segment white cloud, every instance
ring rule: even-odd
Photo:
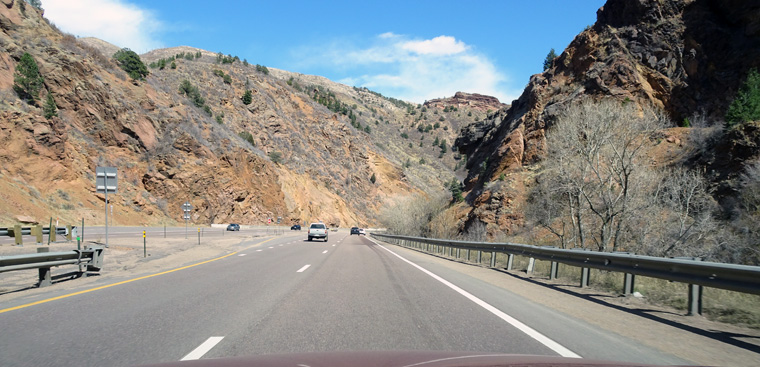
[[[410,39],[409,37],[388,32],[377,36],[368,47],[361,48],[353,46],[347,42],[336,42],[329,46],[310,50],[309,64],[317,63],[322,67],[341,69],[340,73],[352,75],[339,81],[346,84],[366,87],[389,96],[419,103],[430,99],[451,96],[458,91],[496,96],[502,102],[509,103],[523,91],[508,87],[508,78],[485,56],[476,52],[474,48],[450,36],[442,35],[428,40]]]
[[[163,46],[156,34],[163,27],[161,22],[149,11],[120,0],[45,0],[43,4],[45,11],[45,17],[62,30],[80,37],[96,37],[120,47],[127,47],[139,53],[145,52]]]
[[[406,50],[412,51],[419,54],[448,55],[461,53],[467,50],[469,48],[463,42],[457,41],[454,37],[446,36],[439,36],[429,40],[404,42],[401,47]]]

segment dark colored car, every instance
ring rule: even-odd
[[[240,226],[241,225],[232,223],[228,225],[226,229],[228,231],[238,231],[240,230]]]
[[[301,226],[298,224],[293,225],[290,229],[293,230],[299,230],[299,231],[301,230]]]
[[[352,227],[350,230],[350,235],[355,235],[353,234],[359,235],[360,233],[360,231],[358,227]]]

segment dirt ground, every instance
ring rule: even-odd
[[[541,277],[528,276],[525,272],[497,270],[478,265],[431,256],[431,260],[511,291],[528,299],[585,321],[589,323],[700,365],[725,366],[760,366],[760,330],[714,322],[698,316],[686,316],[680,311],[650,304],[644,299],[617,295]],[[53,267],[54,286],[36,289],[37,270],[0,273],[0,304],[9,300],[30,297],[52,291],[88,289],[96,280],[127,279],[152,274],[219,257],[254,245],[263,235],[231,235],[225,237],[204,239],[201,246],[195,240],[175,239],[153,239],[148,246],[148,257],[143,257],[142,243],[135,244],[134,239],[112,239],[105,254],[103,268],[98,276],[72,279],[71,272],[77,270],[75,266]],[[36,252],[36,245],[14,246],[0,244],[0,256]],[[50,244],[50,251],[65,251],[76,249],[76,243],[63,243]],[[390,246],[401,251],[414,251]]]

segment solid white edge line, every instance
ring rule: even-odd
[[[225,337],[220,337],[210,337],[203,343],[195,349],[180,360],[180,361],[193,360],[198,360],[210,350]]]
[[[582,357],[553,340],[532,328],[508,315],[500,310],[437,275],[399,255],[381,244],[370,238],[376,244],[385,250],[407,263],[442,283],[450,288],[493,314],[529,336],[557,353],[562,357],[575,358],[580,358]]]
[[[311,266],[312,265],[308,264],[304,266],[297,271],[297,273],[299,273],[303,272]]]

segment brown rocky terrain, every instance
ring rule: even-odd
[[[567,106],[586,98],[612,97],[622,101],[629,100],[639,104],[651,104],[665,110],[676,124],[700,114],[719,125],[729,104],[750,68],[760,66],[760,6],[757,2],[698,0],[634,1],[610,0],[597,12],[597,22],[579,34],[545,72],[533,76],[522,95],[508,108],[503,108],[483,121],[463,129],[456,142],[457,149],[467,157],[468,174],[465,182],[468,202],[474,205],[466,218],[466,224],[477,220],[488,224],[489,233],[511,233],[512,228],[521,226],[523,219],[518,208],[525,199],[519,188],[529,181],[536,164],[545,154],[545,132],[556,120],[557,114]],[[492,185],[503,173],[507,178],[503,184]],[[742,167],[734,167],[732,172],[739,172]]]
[[[467,106],[474,110],[477,110],[483,112],[494,111],[509,107],[509,106],[501,102],[495,97],[472,93],[457,92],[453,97],[438,99],[427,100],[423,105],[427,107],[437,107],[442,109],[448,106],[453,106],[458,108]]]
[[[133,81],[110,59],[117,47],[96,39],[79,39],[61,32],[47,22],[40,12],[29,6],[22,13],[17,0],[1,0],[0,7],[0,117],[0,156],[4,163],[0,170],[0,222],[12,224],[19,216],[42,222],[52,217],[70,224],[83,218],[90,224],[102,224],[104,196],[94,193],[95,166],[113,166],[119,168],[119,193],[109,196],[115,225],[158,224],[182,220],[179,205],[187,200],[193,204],[192,221],[198,224],[236,222],[247,224],[264,223],[270,218],[282,217],[286,223],[322,220],[332,225],[375,225],[378,209],[401,198],[439,191],[461,165],[450,147],[459,129],[485,116],[484,112],[469,106],[443,111],[389,98],[363,88],[353,88],[322,78],[273,69],[262,70],[238,59],[231,63],[218,63],[217,53],[185,46],[151,51],[141,56],[146,65],[162,59],[169,60],[165,68],[152,68],[144,81]],[[58,108],[56,117],[45,119],[40,106],[22,102],[13,90],[15,65],[26,51],[35,59],[45,81],[39,99],[52,93]],[[198,90],[205,103],[201,109],[178,90],[185,79]],[[446,140],[447,149],[429,149],[434,139]],[[240,100],[246,90],[252,90],[252,102],[247,105]],[[201,51],[201,58],[181,57]]]

